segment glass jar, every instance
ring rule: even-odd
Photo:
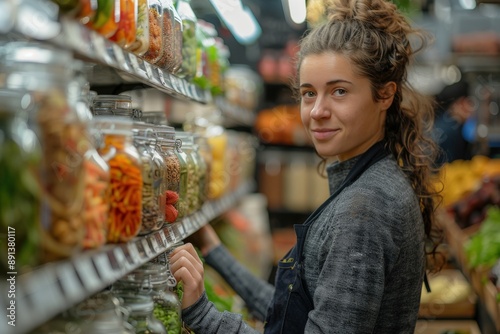
[[[118,25],[120,21],[120,0],[97,0],[97,6],[95,14],[92,20],[89,21],[87,25],[90,28],[96,31],[100,34],[106,38],[110,38],[115,34],[118,29]]]
[[[174,58],[174,65],[171,71],[173,74],[177,74],[180,70],[182,66],[183,60],[182,50],[183,48],[183,25],[182,20],[174,6],[173,10],[174,20],[174,27],[173,31],[174,37],[173,36]]]
[[[186,190],[187,206],[187,215],[191,214],[200,208],[200,202],[199,200],[200,196],[199,190],[200,192],[201,169],[199,164],[200,160],[199,156],[194,147],[194,138],[192,134],[187,132],[177,132],[176,137],[182,141],[182,150],[186,153],[188,166],[187,167],[187,186]]]
[[[223,127],[214,125],[207,128],[206,133],[207,140],[210,146],[212,154],[212,165],[209,182],[209,188],[208,199],[216,199],[221,197],[225,192],[229,184],[229,173],[226,171],[228,138],[227,133]]]
[[[0,89],[0,169],[2,173],[2,181],[0,185],[0,209],[4,231],[0,241],[0,267],[3,273],[14,271],[23,272],[37,265],[39,261],[39,252],[40,242],[38,233],[33,233],[39,229],[40,216],[40,191],[37,176],[37,169],[41,161],[41,151],[38,141],[34,132],[28,128],[27,115],[34,106],[29,94],[18,91]],[[15,241],[15,258],[9,258],[8,250],[11,241]]]
[[[175,132],[174,128],[166,126],[156,126],[154,127],[157,140],[157,144],[164,161],[165,178],[166,182],[165,201],[165,221],[168,223],[172,223],[176,221],[178,217],[178,212],[176,206],[179,199],[180,192],[181,167],[179,158],[175,151],[176,151],[175,144]]]
[[[132,121],[126,118],[101,116],[94,118],[94,124],[100,130],[103,135],[103,146],[99,149],[99,153],[110,166],[110,207],[108,225],[108,234],[107,241],[113,243],[129,241],[138,234],[141,227],[142,215],[142,193],[143,181],[141,164],[139,154],[132,142]]]
[[[172,0],[163,0],[163,13],[162,32],[164,49],[162,55],[156,64],[159,67],[170,71],[174,65],[174,31],[173,33],[174,25],[174,14],[173,10],[174,8]]]
[[[163,13],[163,0],[149,0],[148,5],[149,31],[149,46],[147,51],[142,57],[143,59],[152,64],[155,64],[162,56],[164,51],[162,31]]]
[[[154,147],[157,139],[153,137],[152,130],[147,128],[144,123],[134,122],[134,145],[138,151],[142,167],[143,186],[142,189],[142,224],[138,235],[145,235],[160,229],[164,225],[165,199],[165,183],[164,162],[162,157],[155,151]]]
[[[205,138],[198,134],[193,134],[194,144],[194,151],[195,159],[197,159],[197,164],[199,167],[199,194],[198,198],[199,204],[199,210],[205,201],[206,201],[208,189],[207,188],[209,173],[209,164],[211,159],[208,155],[210,154],[208,143]]]
[[[122,47],[126,48],[130,46],[135,40],[136,33],[137,13],[137,9],[138,9],[136,0],[120,0],[120,7],[119,5],[120,12],[120,19],[118,23],[117,30],[109,39]]]
[[[109,167],[97,151],[96,145],[98,145],[99,135],[91,126],[87,129],[90,137],[84,138],[87,149],[83,157],[83,165],[85,177],[84,182],[84,209],[83,213],[85,229],[85,235],[83,241],[83,248],[88,249],[96,248],[105,244],[107,239],[109,203],[110,175]],[[90,95],[89,84],[85,75],[85,67],[83,63],[74,59],[72,64],[74,71],[74,79],[68,87],[68,99],[75,109],[80,120],[86,124],[91,125],[92,117],[90,109],[89,97]]]
[[[196,72],[193,81],[198,86],[203,89],[209,89],[209,83],[207,73],[207,49],[209,41],[204,28],[204,21],[198,20],[196,27],[196,37],[197,41],[196,56]]]
[[[127,321],[132,327],[136,334],[168,334],[163,324],[153,316],[154,304],[152,297],[148,295],[134,294],[121,294],[117,296],[122,300],[124,307],[128,310],[129,314]]]
[[[132,43],[126,46],[126,49],[131,52],[138,56],[144,55],[148,50],[150,42],[149,37],[149,29],[150,25],[149,20],[149,5],[155,2],[152,0],[137,0],[137,17],[136,32],[134,40]]]
[[[187,196],[188,178],[188,162],[189,164],[188,155],[184,151],[182,147],[183,143],[179,138],[176,138],[175,143],[175,151],[174,151],[178,158],[180,166],[180,171],[179,194],[179,198],[175,207],[178,212],[178,219],[185,217],[188,213],[188,200]]]
[[[180,333],[182,327],[181,314],[181,304],[177,295],[171,289],[171,275],[167,267],[159,264],[151,263],[147,263],[123,277],[114,284],[112,290],[118,296],[123,296],[124,294],[145,295],[151,296],[154,302],[154,307],[153,314],[164,326],[168,333]]]
[[[196,73],[196,50],[197,46],[196,33],[197,18],[191,7],[190,0],[179,0],[176,7],[178,14],[182,21],[182,66],[178,73],[179,77],[184,77],[188,80],[192,79]]]
[[[3,75],[0,81],[0,86],[12,89],[24,89],[30,92],[37,106],[36,111],[29,115],[29,126],[34,130],[40,141],[43,161],[39,165],[39,181],[41,185],[40,201],[42,202],[40,214],[41,222],[42,261],[50,261],[68,257],[81,250],[85,229],[82,215],[84,179],[83,157],[87,149],[87,125],[80,120],[75,110],[68,100],[68,92],[73,74],[71,53],[44,44],[29,42],[10,42],[0,46],[0,71]]]
[[[94,116],[116,116],[133,117],[132,100],[130,96],[126,95],[97,95],[93,100],[92,112]]]
[[[92,21],[94,18],[96,14],[97,10],[97,4],[98,4],[96,0],[79,0],[80,4],[80,9],[78,14],[77,15],[77,19],[84,25],[88,25],[90,21]]]

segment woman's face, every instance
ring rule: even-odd
[[[308,55],[302,61],[300,69],[301,118],[307,132],[310,136],[318,153],[325,158],[336,157],[342,162],[364,152],[375,143],[383,139],[386,111],[392,102],[392,93],[390,98],[375,102],[372,96],[370,80],[355,73],[354,66],[347,57],[336,53],[323,53],[316,55]]]

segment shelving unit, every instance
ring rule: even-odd
[[[27,273],[11,273],[16,282],[11,285],[7,279],[10,275],[0,281],[0,307],[6,310],[0,321],[0,334],[27,333],[59,313],[105,288],[124,275],[161,254],[196,231],[209,222],[235,205],[242,196],[253,191],[255,187],[254,181],[248,180],[233,191],[219,199],[207,202],[197,212],[146,236],[140,236],[127,243],[119,244],[109,244],[96,250],[83,251],[66,260],[44,264]],[[232,121],[250,126],[254,120],[252,112],[227,102],[223,97],[213,98],[210,92],[153,65],[126,51],[97,33],[74,21],[59,14],[57,5],[48,0],[0,0],[0,41],[37,41],[50,44],[65,50],[72,51],[75,58],[97,65],[104,70],[97,76],[108,81],[103,84],[115,84],[140,83],[165,93],[175,98],[203,104],[214,104],[219,108],[224,116],[230,117]],[[15,326],[9,325],[8,321],[13,320],[5,316],[13,300],[15,304]],[[8,295],[11,288],[16,297],[12,298]]]
[[[253,190],[255,186],[252,181],[242,185],[234,192],[217,200],[205,203],[200,210],[176,223],[166,225],[162,229],[142,237],[138,237],[127,243],[114,245],[107,245],[94,251],[87,251],[77,255],[70,259],[43,265],[28,273],[15,277],[15,294],[16,316],[15,327],[8,325],[9,319],[4,316],[0,322],[0,333],[4,334],[28,332],[52,317],[105,288],[127,273],[156,257],[187,237],[209,222],[235,205],[240,198]],[[5,310],[9,305],[9,300],[7,294],[10,285],[4,279],[0,284],[0,289],[5,292],[0,295],[0,307]]]

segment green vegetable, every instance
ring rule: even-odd
[[[492,206],[487,209],[486,219],[482,223],[480,229],[465,243],[464,247],[468,262],[471,268],[475,268],[481,266],[492,267],[500,257],[500,207]]]
[[[98,5],[96,15],[94,19],[93,26],[94,28],[98,29],[105,25],[111,17],[113,13],[114,3],[114,1],[108,0],[98,0]]]

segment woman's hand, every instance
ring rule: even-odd
[[[221,240],[220,239],[213,228],[210,224],[206,224],[201,228],[193,234],[186,239],[189,243],[190,242],[199,249],[204,257],[214,248],[221,244]]]
[[[183,283],[183,287],[182,310],[192,305],[200,298],[204,291],[204,271],[202,262],[198,256],[195,249],[192,244],[188,243],[175,248],[172,252],[170,258],[170,269],[177,281]]]

